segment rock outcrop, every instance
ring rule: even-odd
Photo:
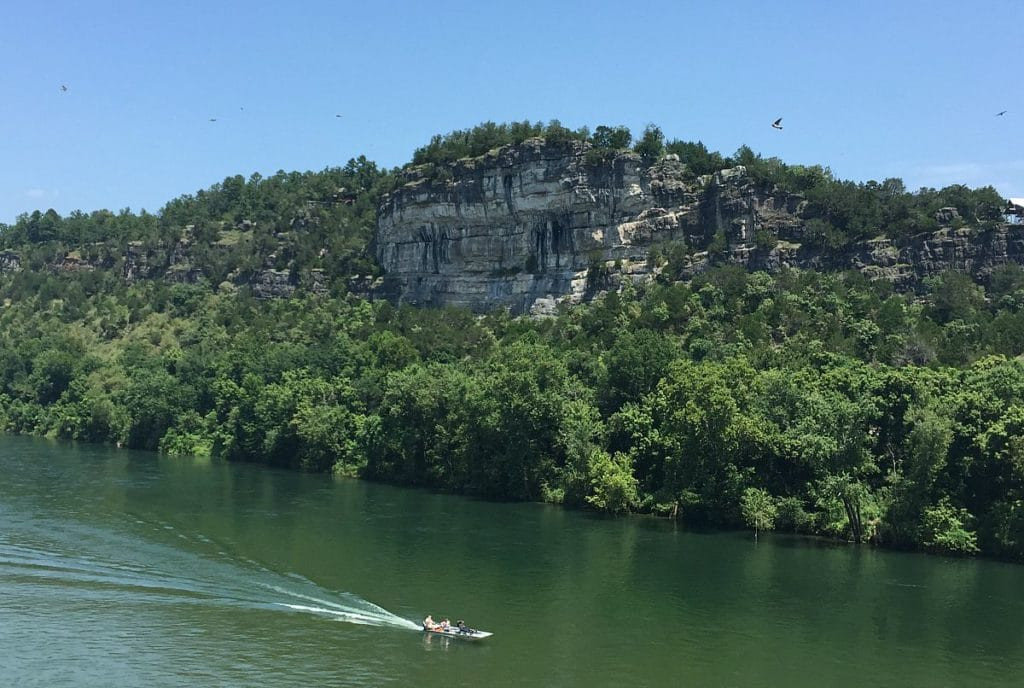
[[[789,267],[817,269],[859,269],[871,278],[891,280],[902,288],[910,288],[929,275],[953,268],[983,278],[998,264],[1024,259],[1024,228],[1004,224],[989,232],[966,228],[923,234],[900,246],[885,238],[866,241],[843,252],[826,252],[804,245],[803,198],[757,183],[742,166],[695,178],[672,154],[649,166],[632,151],[603,156],[582,142],[552,143],[536,138],[441,168],[426,166],[406,170],[403,185],[381,199],[374,251],[386,275],[373,293],[395,301],[428,306],[456,305],[482,311],[504,306],[515,312],[549,313],[560,303],[575,303],[627,282],[651,279],[661,268],[654,248],[673,242],[687,247],[679,275],[689,278],[715,264],[734,263],[752,270],[776,271]],[[940,223],[963,224],[955,209],[942,209]]]
[[[17,272],[21,270],[21,263],[19,255],[12,251],[4,250],[0,252],[0,273]]]
[[[649,262],[652,245],[683,240],[691,247],[707,247],[718,235],[752,248],[759,233],[799,240],[802,225],[797,216],[803,199],[794,195],[760,191],[741,167],[694,179],[674,155],[646,167],[639,155],[629,152],[601,157],[579,141],[552,145],[538,138],[477,158],[455,162],[448,175],[430,177],[417,168],[408,173],[405,184],[381,200],[375,250],[386,275],[378,293],[393,299],[421,305],[459,305],[479,311],[504,306],[516,312],[546,312],[560,301],[578,302],[598,290],[624,281],[648,279],[658,267]],[[749,255],[746,262],[771,262],[771,256]],[[700,269],[700,258],[695,256],[694,270]]]

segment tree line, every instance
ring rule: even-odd
[[[787,272],[774,276],[720,267],[690,284],[661,283],[610,295],[547,320],[512,318],[500,311],[480,318],[461,310],[421,310],[359,299],[311,296],[267,303],[194,285],[153,282],[115,288],[84,284],[85,275],[13,274],[0,280],[0,428],[11,431],[348,475],[499,499],[540,500],[611,512],[639,511],[663,514],[693,525],[784,530],[946,552],[1024,559],[1024,303],[1024,269],[1008,265],[986,289],[953,272],[932,280],[923,298],[898,293],[856,275]]]
[[[200,267],[216,282],[229,276],[240,282],[268,261],[297,273],[320,267],[335,275],[380,274],[369,249],[380,196],[405,182],[403,169],[385,170],[360,155],[343,166],[315,172],[278,172],[270,177],[234,175],[206,189],[171,200],[157,213],[100,210],[89,213],[75,211],[64,217],[52,209],[19,215],[13,225],[0,224],[0,249],[18,249],[35,270],[59,260],[68,250],[79,249],[88,259],[107,265],[117,265],[129,241],[142,241],[145,249],[169,252],[188,226],[196,240],[195,252]],[[836,180],[827,166],[790,165],[774,157],[765,158],[743,145],[731,157],[708,149],[701,141],[667,140],[659,127],[650,124],[636,141],[628,127],[604,125],[571,129],[554,120],[547,123],[526,121],[498,124],[491,122],[433,137],[428,144],[417,149],[404,170],[450,179],[452,163],[540,136],[553,145],[575,141],[587,143],[587,164],[608,164],[617,152],[633,151],[649,166],[669,155],[676,155],[693,181],[741,164],[764,190],[801,194],[807,201],[801,212],[807,244],[824,249],[837,249],[881,235],[903,243],[913,235],[941,228],[935,214],[942,208],[956,208],[957,214],[948,224],[990,232],[1001,218],[1005,202],[991,186],[972,189],[962,184],[909,191],[900,178],[863,182]],[[238,243],[230,232],[243,225],[246,230]]]

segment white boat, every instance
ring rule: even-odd
[[[469,640],[479,640],[491,637],[494,633],[473,629],[469,629],[465,632],[460,631],[457,627],[453,626],[446,630],[436,627],[431,629],[423,628],[421,632],[434,635],[464,639]]]

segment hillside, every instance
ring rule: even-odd
[[[769,528],[939,552],[1024,559],[1024,270],[1017,263],[1016,228],[999,221],[1001,199],[990,189],[903,190],[897,180],[863,184],[834,181],[823,168],[794,168],[741,150],[729,158],[648,131],[630,151],[628,131],[601,127],[593,133],[522,124],[484,127],[435,139],[405,169],[385,172],[363,158],[324,172],[229,178],[211,189],[171,201],[160,213],[33,213],[0,230],[0,422],[2,430],[349,475],[500,499],[541,500],[611,512],[646,511],[698,525]],[[422,245],[443,246],[428,234],[397,248],[396,232],[416,226],[441,193],[436,225],[455,216],[507,230],[506,263],[486,268],[482,257],[499,248],[488,238],[477,252],[467,234],[422,258]],[[890,257],[893,271],[803,269],[780,263],[763,272],[742,256],[816,250],[820,267],[851,267],[842,256],[861,255],[865,241]],[[441,287],[455,266],[472,260],[477,284],[501,285],[483,317],[463,308],[414,308],[409,301],[444,302],[459,291]],[[528,188],[579,198],[584,182],[594,198],[590,216],[548,226],[540,200],[527,208]],[[538,177],[496,181],[488,171],[537,161],[586,176],[567,189]],[[580,269],[564,294],[551,287],[550,318],[518,318],[493,304],[533,309],[534,284]],[[599,251],[574,237],[584,227],[603,228]],[[584,302],[568,308],[554,302],[574,293],[582,278]],[[517,215],[544,236],[518,235]],[[484,187],[477,203],[468,196],[475,179]]]
[[[898,178],[860,184],[834,180],[827,168],[788,165],[741,147],[731,158],[710,152],[699,142],[665,141],[659,129],[650,126],[636,143],[624,127],[569,130],[554,122],[547,125],[524,123],[486,125],[433,138],[402,170],[386,171],[362,157],[320,172],[230,177],[208,189],[171,200],[158,214],[100,211],[62,216],[51,210],[23,215],[11,226],[0,225],[0,273],[23,269],[63,273],[89,271],[126,283],[151,279],[249,291],[259,298],[279,298],[302,292],[342,294],[349,291],[411,304],[465,306],[481,313],[502,306],[518,312],[551,313],[558,303],[578,303],[628,282],[688,279],[714,265],[737,264],[752,270],[860,270],[871,279],[886,279],[902,290],[920,288],[924,278],[952,269],[985,283],[998,265],[1021,262],[1024,229],[1003,222],[1004,201],[990,188],[972,190],[960,185],[908,193]]]
[[[0,272],[96,273],[90,281],[125,284],[154,279],[169,283],[203,284],[212,289],[246,289],[260,297],[286,297],[298,290],[324,292],[333,287],[344,291],[348,276],[374,273],[378,269],[368,248],[373,237],[378,197],[391,176],[361,156],[342,167],[315,172],[279,172],[269,178],[233,176],[210,188],[172,200],[157,214],[106,211],[75,212],[63,218],[52,210],[20,216],[12,227],[0,226]]]

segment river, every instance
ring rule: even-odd
[[[16,686],[412,686],[978,686],[1019,685],[1024,672],[1024,567],[989,561],[948,559],[772,536],[756,542],[746,533],[695,534],[653,517],[610,519],[539,504],[499,504],[316,475],[0,435],[0,684]],[[428,613],[465,620],[496,635],[479,643],[424,636],[413,623]]]

